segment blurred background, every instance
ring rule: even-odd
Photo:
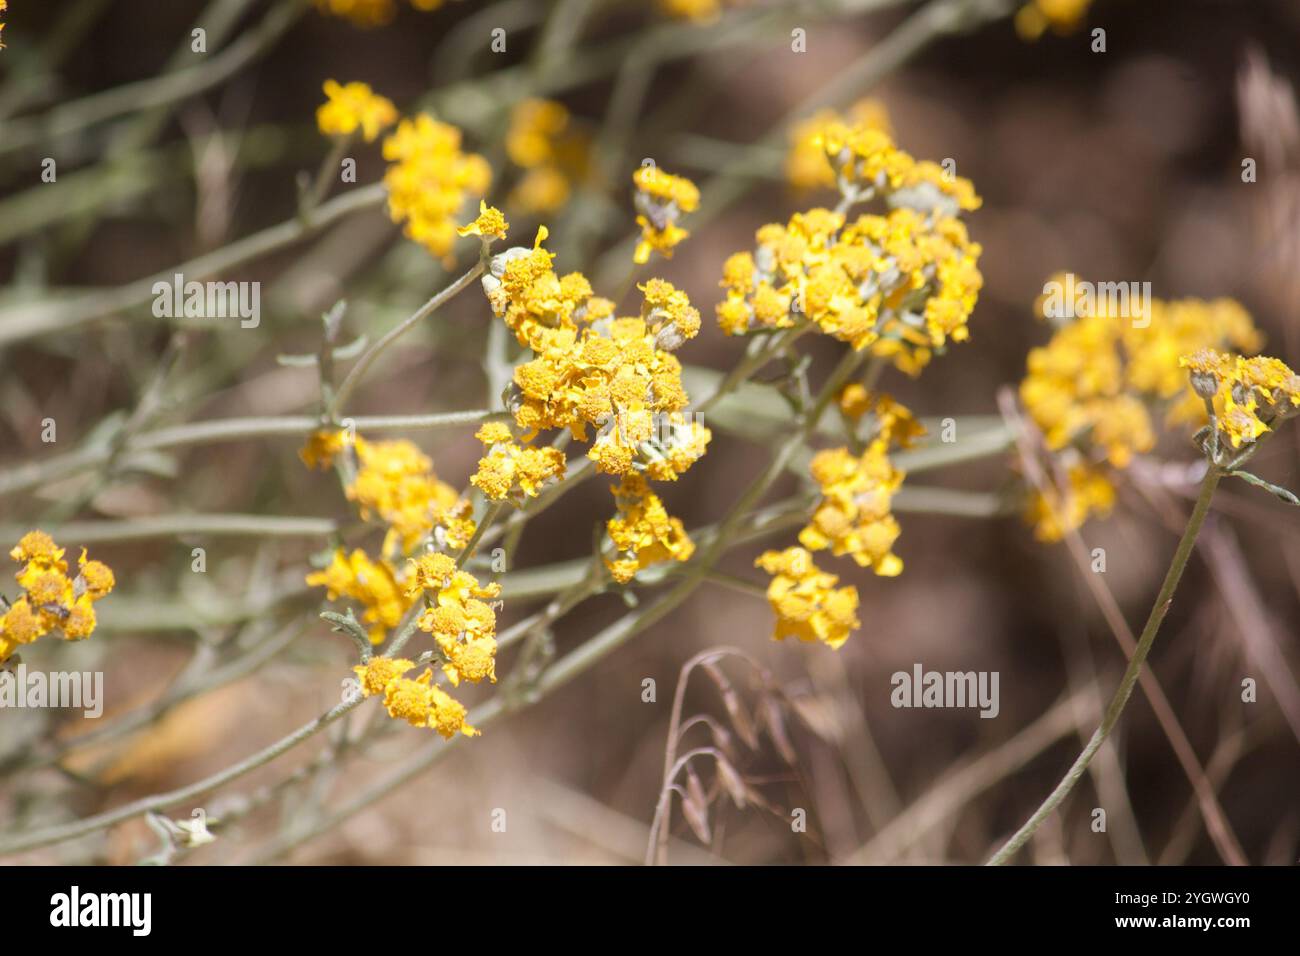
[[[0,474],[96,443],[148,399],[150,427],[216,418],[316,414],[316,371],[277,363],[278,355],[318,351],[321,313],[342,297],[349,331],[380,335],[470,264],[471,242],[448,271],[372,206],[221,277],[262,282],[262,322],[256,330],[173,334],[138,305],[65,326],[32,324],[32,306],[103,294],[295,217],[298,179],[313,175],[329,148],[313,123],[324,79],[365,81],[408,113],[431,107],[493,164],[495,202],[522,179],[504,147],[513,107],[536,96],[563,103],[582,153],[569,202],[543,217],[508,208],[512,242],[526,244],[544,220],[559,272],[581,269],[609,296],[624,283],[635,228],[629,176],[645,157],[700,184],[704,203],[676,256],[648,269],[689,292],[706,328],[678,354],[686,363],[726,371],[744,350],[711,322],[723,260],[753,242],[754,229],[835,197],[793,189],[783,175],[788,125],[818,106],[874,97],[887,108],[898,143],[918,158],[953,159],[985,200],[967,219],[985,279],[970,335],[913,382],[891,372],[883,386],[925,419],[998,415],[997,390],[1023,378],[1026,352],[1049,336],[1031,310],[1046,278],[1064,269],[1098,281],[1150,281],[1157,298],[1237,298],[1268,337],[1267,353],[1300,363],[1300,7],[1291,0],[1096,0],[1074,31],[1026,40],[1012,23],[1019,2],[837,2],[727,5],[712,22],[683,21],[650,2],[463,0],[427,12],[398,1],[391,21],[368,29],[308,4],[246,0],[16,3],[8,10],[0,86]],[[1089,737],[1125,657],[1066,545],[1038,543],[1011,506],[976,515],[900,510],[902,576],[880,579],[840,559],[829,566],[860,591],[862,626],[840,650],[771,640],[772,616],[763,598],[713,584],[555,694],[498,723],[382,799],[334,823],[329,814],[436,743],[403,726],[322,769],[310,767],[327,734],[203,801],[218,841],[183,855],[184,863],[625,863],[643,860],[661,786],[679,671],[698,652],[725,645],[745,652],[692,672],[680,716],[708,715],[732,747],[743,799],[703,760],[687,814],[674,802],[668,860],[675,863],[980,862],[1040,803]],[[321,599],[300,582],[328,538],[310,530],[273,536],[187,533],[91,543],[119,580],[90,642],[31,647],[29,666],[105,671],[107,709],[94,741],[32,766],[29,747],[85,734],[84,722],[48,712],[0,713],[0,816],[7,828],[54,824],[197,779],[231,764],[333,706],[353,648],[314,617]],[[1234,842],[1250,863],[1293,864],[1300,844],[1300,647],[1300,512],[1244,486],[1224,489],[1150,661],[1199,771],[1200,800],[1162,722],[1139,691],[1095,768],[1020,859],[1040,863],[1221,863]],[[351,512],[332,476],[303,469],[295,437],[271,436],[158,451],[109,477],[72,472],[0,495],[5,531],[176,513],[257,514],[346,520]],[[390,350],[351,403],[354,414],[408,414],[488,407],[482,355],[492,313],[474,288]],[[1084,527],[1084,540],[1109,554],[1105,583],[1130,626],[1140,630],[1189,506],[1187,435],[1171,433],[1122,486],[1115,515]],[[690,529],[718,519],[768,457],[763,446],[714,423],[709,455],[661,496]],[[527,525],[514,566],[524,569],[584,556],[612,504],[603,479],[587,483]],[[1001,713],[891,708],[890,675],[919,663],[932,670],[999,672]],[[25,856],[24,862],[134,862],[157,843],[142,820]],[[1012,451],[924,474],[924,484],[1013,501],[1019,476]],[[467,429],[410,432],[447,482],[462,487],[482,447]],[[617,593],[588,600],[552,628],[560,654],[628,611]],[[1257,472],[1300,489],[1300,434],[1293,429],[1260,454]],[[724,570],[756,580],[755,555],[793,542],[790,530],[728,554]],[[360,185],[383,176],[378,145],[355,146]],[[808,343],[817,381],[843,348],[825,339]],[[217,687],[169,699],[194,673],[216,673]],[[1231,834],[1207,834],[1206,803],[1219,805]],[[539,606],[506,593],[505,624]],[[206,23],[208,51],[196,64],[189,31]],[[790,52],[791,29],[807,30],[807,54]],[[206,548],[207,573],[191,572],[192,548]],[[1242,703],[1242,679],[1258,682],[1258,702]],[[1107,832],[1092,831],[1092,808],[1107,809]],[[57,422],[57,444],[41,442],[44,418]],[[56,160],[57,182],[40,181],[45,158]],[[1244,158],[1257,160],[1257,181],[1243,183]],[[494,28],[505,29],[505,52],[488,47]]]

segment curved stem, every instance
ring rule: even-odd
[[[1119,685],[1097,729],[1065,775],[1046,799],[1026,822],[988,861],[988,865],[1005,865],[1018,852],[1073,789],[1122,715],[1161,625],[1171,604],[1173,596],[1193,550],[1196,539],[1208,513],[1212,497],[1224,472],[1212,465],[1207,471],[1193,510],[1136,647]]]
[[[482,274],[485,268],[485,261],[481,256],[473,267],[454,282],[436,294],[419,309],[392,329],[366,351],[348,373],[339,387],[327,411],[327,416],[331,421],[335,418],[372,364],[396,340],[464,289]]]

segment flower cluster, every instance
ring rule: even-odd
[[[482,284],[494,310],[535,357],[516,366],[507,404],[527,443],[543,430],[567,429],[580,440],[588,441],[588,426],[598,430],[588,454],[602,472],[621,476],[635,470],[660,481],[675,478],[702,454],[711,436],[706,428],[682,414],[690,399],[681,383],[681,363],[670,353],[698,332],[701,318],[684,293],[655,278],[642,285],[643,303],[638,316],[615,317],[611,301],[595,296],[588,280],[579,272],[558,277],[552,269],[552,255],[541,246],[547,234],[543,227],[532,250],[516,246],[493,258]]]
[[[826,151],[824,137],[828,130],[844,126],[879,131],[892,136],[891,125],[887,110],[879,101],[870,98],[860,100],[853,105],[845,117],[833,110],[823,109],[794,125],[790,133],[790,148],[785,161],[786,180],[797,189],[836,188],[837,176]]]
[[[413,119],[402,119],[394,133],[383,141],[383,157],[391,163],[383,179],[388,191],[389,213],[394,222],[404,223],[405,234],[428,249],[435,256],[446,259],[457,237],[454,221],[467,196],[485,195],[491,180],[491,168],[482,156],[461,151],[461,130],[421,113]]]
[[[2,37],[5,24],[0,21],[0,49],[4,49],[4,45]],[[7,10],[7,0],[0,0],[0,14]]]
[[[498,597],[500,586],[494,583],[483,585],[471,574],[458,568],[454,559],[445,554],[433,553],[415,559],[407,594],[414,598],[424,595],[426,606],[418,620],[419,628],[433,636],[445,662],[443,670],[453,685],[458,686],[462,678],[476,684],[484,679],[495,682],[496,620],[492,607],[481,599]]]
[[[1180,359],[1180,366],[1187,369],[1192,389],[1212,411],[1218,434],[1216,441],[1219,446],[1227,445],[1236,450],[1254,443],[1277,423],[1300,413],[1300,377],[1279,359],[1265,356],[1248,358],[1222,354],[1209,347]]]
[[[1068,34],[1077,29],[1083,21],[1093,0],[1030,0],[1016,13],[1015,26],[1018,33],[1026,41],[1036,41],[1049,29],[1058,34]]]
[[[688,561],[694,552],[694,546],[680,519],[670,516],[660,498],[652,491],[644,478],[636,474],[628,474],[613,488],[618,514],[607,522],[607,530],[618,557],[604,561],[615,582],[628,583],[639,570],[663,561]]]
[[[457,733],[474,736],[480,732],[466,722],[467,714],[465,707],[432,682],[432,671],[428,668],[417,678],[413,679],[403,676],[417,665],[411,660],[374,657],[365,664],[353,668],[359,678],[363,697],[382,695],[385,708],[392,718],[405,720],[413,726],[433,728],[445,739],[449,739]]]
[[[848,405],[848,416],[856,421],[866,417],[872,422],[873,435],[859,456],[842,447],[819,451],[813,458],[809,469],[822,494],[809,523],[799,534],[800,543],[812,551],[829,548],[835,556],[849,555],[859,566],[871,568],[877,575],[891,577],[900,574],[904,564],[891,550],[901,530],[890,510],[892,498],[906,475],[893,467],[889,455],[892,445],[908,445],[924,431],[909,410],[886,395],[867,396],[862,385],[846,387],[840,398],[842,408]]]
[[[633,180],[636,187],[634,203],[638,213],[636,221],[641,230],[641,237],[634,252],[634,260],[638,265],[648,262],[652,252],[657,251],[669,259],[675,247],[689,236],[688,232],[676,224],[681,216],[698,208],[700,195],[697,187],[688,179],[665,172],[654,165],[645,165],[634,171]]]
[[[526,497],[536,497],[544,484],[563,479],[567,462],[563,452],[554,447],[536,448],[521,445],[515,442],[508,425],[501,422],[491,422],[482,426],[475,435],[486,447],[486,455],[479,460],[477,473],[469,479],[489,500],[499,501],[511,498],[517,505]]]
[[[659,0],[659,7],[667,15],[675,18],[688,20],[700,24],[712,22],[720,16],[725,0]]]
[[[56,630],[61,630],[65,640],[78,640],[90,637],[96,626],[94,603],[112,591],[115,584],[113,572],[102,561],[88,560],[84,547],[78,562],[77,574],[70,578],[68,564],[64,559],[65,549],[59,548],[48,534],[35,530],[24,535],[10,553],[11,558],[24,566],[15,577],[23,592],[11,605],[0,598],[4,612],[0,617],[0,661],[6,660],[22,645],[28,644]]]
[[[306,575],[307,586],[326,588],[328,601],[346,597],[359,603],[363,609],[361,620],[369,625],[370,641],[375,644],[382,643],[390,629],[397,625],[414,601],[405,595],[395,566],[386,559],[372,560],[360,549],[354,549],[349,556],[340,547],[333,552],[330,563],[322,570]]]
[[[576,127],[566,107],[556,101],[541,99],[525,99],[513,107],[505,142],[507,153],[513,163],[525,171],[509,194],[509,205],[525,213],[538,214],[554,211],[566,203],[574,184],[590,176],[590,137]]]
[[[885,214],[865,214],[850,223],[843,212],[819,208],[794,215],[786,225],[769,224],[758,230],[756,251],[735,253],[724,264],[722,284],[727,294],[716,310],[722,331],[732,335],[812,324],[823,332],[889,360],[908,375],[916,375],[950,342],[968,339],[967,323],[983,283],[977,263],[982,247],[971,241],[958,214],[981,205],[970,183],[929,162],[918,162],[894,145],[888,134],[868,120],[849,123],[829,118],[820,124],[812,138],[821,145],[828,167],[845,198],[840,208],[881,196],[889,209]]]
[[[331,136],[348,137],[360,129],[365,142],[373,142],[381,131],[393,125],[398,119],[397,110],[390,100],[373,92],[367,83],[353,82],[342,85],[331,79],[322,84],[328,101],[317,109],[317,125],[321,133]]]
[[[1059,302],[1056,291],[1039,300],[1039,311],[1057,325],[1049,344],[1030,350],[1019,396],[1051,452],[1057,453],[1064,479],[1057,488],[1031,498],[1027,515],[1041,540],[1058,540],[1063,533],[1078,527],[1092,514],[1105,515],[1114,501],[1114,490],[1102,488],[1114,471],[1127,468],[1134,456],[1154,449],[1159,416],[1169,425],[1205,422],[1204,402],[1189,385],[1179,357],[1213,347],[1255,352],[1263,342],[1249,315],[1236,302],[1188,300],[1168,302],[1154,299],[1140,308],[1123,308],[1103,297],[1090,295],[1091,286],[1060,275],[1049,282],[1048,288],[1073,290],[1070,303]]]
[[[391,22],[397,11],[396,0],[315,0],[317,8],[325,13],[346,19],[358,27],[367,28],[381,26]],[[409,0],[414,9],[427,12],[435,10],[443,5],[444,0]]]
[[[782,551],[767,551],[754,563],[773,576],[766,593],[776,618],[774,637],[777,641],[791,635],[802,641],[822,641],[833,648],[839,648],[860,623],[856,614],[859,603],[857,589],[851,586],[837,587],[838,576],[819,570],[809,552],[800,547],[792,547]]]
[[[455,550],[465,546],[474,533],[475,525],[470,515],[472,506],[451,486],[437,477],[430,459],[408,440],[368,442],[358,436],[353,445],[359,466],[355,479],[347,489],[348,498],[357,503],[362,519],[377,517],[390,527],[384,545],[384,552],[410,554],[421,541],[432,534],[435,546]]]
[[[359,436],[349,442],[344,431],[321,430],[313,434],[300,454],[309,466],[329,466],[337,455],[345,453],[354,456],[346,472],[355,476],[345,488],[348,499],[356,503],[362,519],[378,518],[388,526],[380,558],[372,559],[360,548],[348,554],[341,547],[333,552],[329,565],[306,576],[307,585],[326,587],[328,600],[346,597],[361,604],[372,642],[381,643],[390,629],[397,625],[413,603],[398,558],[413,552],[422,541],[445,551],[465,548],[475,531],[470,502],[435,475],[431,460],[408,440],[369,442]]]

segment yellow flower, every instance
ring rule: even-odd
[[[434,255],[446,259],[453,245],[456,231],[454,220],[467,196],[483,196],[491,182],[491,170],[482,156],[461,151],[461,130],[421,113],[413,119],[404,119],[383,144],[383,156],[391,163],[384,177],[389,196],[389,213],[394,222],[405,223],[405,235],[424,246]]]
[[[347,597],[360,603],[363,609],[362,621],[370,624],[369,633],[372,644],[382,643],[388,631],[399,623],[413,602],[405,594],[394,567],[385,560],[372,561],[362,549],[355,549],[347,556],[341,548],[335,550],[330,564],[322,570],[307,575],[305,584],[326,587],[328,600],[334,601],[341,597]]]
[[[340,429],[318,429],[309,435],[306,443],[299,451],[299,457],[308,468],[326,470],[332,466],[335,459],[351,442],[348,431]]]
[[[834,124],[849,125],[891,134],[890,120],[884,105],[873,99],[862,99],[852,106],[846,119],[833,110],[822,110],[795,125],[790,132],[790,147],[785,164],[786,181],[799,190],[836,186],[836,175],[825,150],[822,138],[823,132]]]
[[[1015,19],[1015,27],[1021,38],[1027,41],[1037,41],[1048,28],[1059,34],[1067,34],[1076,30],[1083,21],[1093,0],[1032,0],[1017,12]]]
[[[864,215],[847,225],[842,214],[820,208],[793,215],[787,225],[769,224],[758,230],[756,252],[733,255],[724,266],[722,284],[728,293],[716,311],[723,332],[733,335],[761,330],[787,328],[806,322],[860,350],[867,348],[914,376],[949,342],[968,339],[967,322],[984,281],[976,264],[983,249],[969,240],[962,221],[937,211],[901,206],[884,215]],[[909,194],[908,202],[925,198]]]
[[[1116,468],[1126,468],[1134,455],[1148,452],[1156,445],[1152,414],[1162,409],[1169,424],[1205,421],[1204,401],[1196,395],[1180,365],[1180,357],[1205,349],[1228,347],[1256,350],[1262,341],[1248,314],[1236,302],[1187,300],[1171,302],[1154,299],[1142,315],[1113,315],[1113,303],[1091,295],[1089,283],[1076,283],[1071,276],[1061,275],[1048,280],[1047,289],[1074,291],[1074,301],[1064,302],[1046,296],[1037,303],[1041,314],[1052,310],[1057,329],[1048,345],[1029,351],[1027,374],[1020,387],[1020,398],[1044,437],[1049,450],[1056,451],[1077,444],[1088,459],[1102,455]]]
[[[895,576],[902,572],[903,563],[891,550],[901,531],[890,511],[891,501],[905,474],[893,468],[886,454],[887,446],[876,440],[857,458],[844,448],[821,451],[811,460],[811,474],[820,486],[822,497],[815,508],[809,524],[799,534],[799,543],[812,550],[831,549],[835,556],[849,554],[860,566],[872,568],[879,576]]]
[[[491,500],[498,501],[510,498],[517,504],[522,504],[523,499],[537,496],[544,485],[563,479],[567,460],[562,451],[553,447],[535,448],[518,444],[513,441],[508,428],[502,422],[487,423],[475,434],[487,447],[487,454],[479,460],[477,472],[469,481]]]
[[[397,110],[390,100],[373,92],[367,84],[360,82],[352,82],[342,85],[331,79],[324,82],[323,88],[329,100],[317,109],[317,124],[321,133],[331,136],[350,136],[360,129],[365,142],[373,142],[382,130],[394,124],[398,118]]]
[[[68,577],[68,564],[64,559],[65,549],[59,548],[49,535],[38,530],[25,533],[9,555],[23,566],[15,577],[23,591],[0,617],[0,661],[7,659],[21,645],[29,643],[56,630],[61,630],[66,640],[79,640],[90,636],[97,626],[93,604],[111,592],[116,584],[112,569],[100,561],[88,559],[86,549],[81,550],[76,577]]]
[[[394,0],[315,0],[317,8],[322,12],[349,20],[353,25],[363,28],[370,28],[388,24],[395,16],[397,7]],[[411,0],[411,5],[414,9],[427,12],[438,9],[445,0]]]
[[[383,546],[386,555],[399,551],[407,555],[426,537],[432,533],[436,547],[455,549],[466,546],[475,529],[469,502],[434,473],[431,460],[412,443],[405,440],[369,442],[358,436],[355,443],[359,466],[355,479],[347,489],[348,498],[356,502],[363,520],[376,516],[390,526]]]
[[[513,108],[505,141],[506,150],[512,162],[521,167],[528,168],[536,167],[553,160],[555,153],[555,141],[566,128],[570,119],[569,111],[559,102],[548,100],[532,98],[520,101]]]
[[[356,666],[352,669],[358,675],[363,696],[367,697],[384,694],[389,683],[403,675],[415,667],[414,661],[375,656],[363,665]]]
[[[856,615],[859,602],[857,590],[851,586],[836,588],[838,576],[818,570],[808,551],[796,546],[780,552],[769,551],[760,556],[754,564],[774,576],[766,593],[777,619],[773,639],[780,640],[792,635],[802,641],[820,640],[833,648],[839,648],[860,623]]]
[[[496,641],[494,637],[488,635],[469,637],[462,641],[447,640],[438,642],[448,660],[443,669],[454,686],[459,686],[461,678],[476,684],[485,678],[496,683],[495,665]]]
[[[567,108],[555,101],[540,99],[524,99],[513,108],[506,137],[506,148],[511,161],[525,171],[511,192],[508,201],[512,207],[534,214],[552,212],[565,204],[575,183],[589,178],[591,174],[590,136],[573,123]]]
[[[632,176],[637,189],[634,201],[639,214],[636,220],[642,231],[641,238],[634,252],[634,260],[638,265],[648,262],[652,251],[657,251],[670,259],[675,246],[688,237],[689,233],[676,224],[681,215],[692,212],[699,206],[699,189],[688,179],[667,173],[654,165],[639,167]]]
[[[859,383],[850,383],[841,390],[838,397],[838,404],[843,415],[851,422],[858,423],[864,416],[868,416],[872,433],[866,438],[870,441],[880,441],[887,447],[911,447],[916,439],[926,434],[925,428],[916,419],[910,410],[885,393],[870,393]]]
[[[505,239],[509,226],[500,210],[493,207],[488,206],[484,200],[480,200],[480,214],[474,221],[458,229],[457,234],[463,237],[474,235],[487,239]]]
[[[707,23],[717,19],[721,12],[724,0],[658,0],[660,9],[667,15],[676,18],[689,20],[698,23]]]
[[[1079,528],[1091,517],[1105,517],[1113,508],[1116,496],[1114,485],[1105,469],[1076,463],[1069,468],[1066,475],[1067,485],[1063,488],[1051,486],[1040,492],[1035,491],[1029,501],[1025,516],[1027,522],[1034,526],[1036,539],[1046,542],[1059,541],[1067,534]]]
[[[1254,442],[1267,433],[1277,421],[1293,417],[1300,411],[1300,377],[1279,359],[1265,356],[1247,357],[1222,355],[1208,348],[1180,358],[1180,365],[1188,369],[1193,389],[1212,405],[1220,434],[1234,450]]]
[[[478,735],[478,731],[466,723],[466,709],[440,688],[431,685],[433,671],[426,669],[419,678],[413,679],[398,677],[388,682],[384,691],[386,709],[391,718],[405,720],[413,726],[434,728],[445,739],[449,739],[458,732],[471,736]]]
[[[619,514],[607,521],[607,530],[618,555],[615,559],[606,559],[605,563],[615,580],[624,584],[631,580],[638,570],[663,561],[687,562],[694,552],[694,547],[680,519],[668,515],[661,499],[651,491],[643,477],[632,474],[624,477],[621,483],[613,489]]]

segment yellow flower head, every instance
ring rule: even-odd
[[[417,679],[398,677],[388,682],[384,690],[385,707],[391,718],[405,720],[413,726],[434,728],[444,739],[449,739],[458,732],[471,736],[478,735],[478,731],[466,723],[466,710],[462,705],[440,688],[432,685],[432,671],[427,669]]]
[[[383,144],[383,156],[391,163],[384,177],[389,196],[389,213],[394,222],[405,223],[405,235],[428,248],[433,255],[446,259],[456,238],[455,219],[467,196],[483,196],[491,183],[491,170],[482,156],[461,151],[461,130],[422,113],[413,119],[404,119]]]
[[[299,457],[308,468],[326,470],[330,468],[338,454],[352,443],[348,431],[341,429],[318,429],[309,435],[307,441],[299,451]]]
[[[33,530],[24,535],[10,553],[11,558],[23,565],[15,577],[23,591],[0,616],[0,661],[7,659],[21,645],[30,643],[56,630],[61,630],[66,640],[79,640],[90,636],[96,628],[96,618],[92,604],[111,592],[116,583],[111,569],[102,562],[88,559],[86,551],[82,549],[75,578],[68,575],[68,564],[64,559],[65,549],[59,548],[48,534]]]
[[[699,206],[699,189],[688,179],[667,173],[654,165],[638,167],[633,176],[637,191],[634,200],[638,213],[637,222],[643,233],[634,253],[634,260],[638,265],[648,262],[652,251],[657,251],[670,259],[675,246],[688,237],[689,233],[677,225],[678,219],[684,214],[692,212]]]
[[[518,505],[526,498],[536,497],[544,485],[561,480],[565,474],[566,460],[563,452],[555,447],[535,448],[515,443],[505,423],[495,422],[482,426],[475,435],[487,446],[487,454],[479,460],[478,471],[469,481],[491,500],[498,501],[510,498]]]
[[[643,477],[633,474],[624,477],[620,485],[612,488],[619,514],[607,521],[607,530],[618,557],[604,561],[616,581],[625,584],[641,569],[663,561],[688,562],[695,549],[680,519],[669,516],[661,500],[651,490]]]
[[[1202,349],[1192,355],[1180,358],[1180,365],[1187,368],[1193,389],[1213,410],[1222,439],[1234,449],[1253,443],[1266,433],[1278,422],[1300,413],[1300,377],[1279,359],[1265,356],[1246,358],[1221,354],[1211,349]]]
[[[1092,0],[1030,0],[1016,14],[1015,27],[1021,38],[1030,42],[1038,40],[1048,29],[1062,35],[1074,32],[1084,20]]]
[[[821,489],[821,499],[815,508],[810,522],[799,534],[799,543],[812,550],[831,549],[835,556],[849,554],[860,566],[872,568],[878,576],[895,576],[902,572],[903,563],[891,550],[901,531],[890,510],[891,501],[905,475],[892,467],[886,452],[888,446],[878,441],[872,443],[861,456],[854,456],[845,448],[820,451],[812,459],[811,472]]]
[[[416,666],[411,660],[374,656],[365,664],[353,668],[359,679],[363,696],[368,697],[384,694],[389,683],[403,675]]]
[[[1113,508],[1116,496],[1115,487],[1106,470],[1100,467],[1083,464],[1075,464],[1068,468],[1065,488],[1050,486],[1030,496],[1024,519],[1034,527],[1036,539],[1046,542],[1059,541],[1067,534],[1079,528],[1092,517],[1105,517]]]
[[[373,92],[367,84],[360,82],[352,82],[342,85],[331,79],[324,82],[323,89],[329,99],[317,109],[317,125],[322,134],[333,136],[352,136],[359,128],[365,142],[373,142],[381,131],[393,125],[398,119],[397,110],[390,100]]]
[[[474,235],[487,239],[505,239],[509,226],[500,210],[487,205],[484,200],[480,200],[480,214],[474,221],[458,229],[457,234],[463,237]]]
[[[857,127],[891,134],[890,119],[884,105],[873,99],[862,99],[851,107],[847,119],[833,110],[825,109],[798,123],[792,128],[789,139],[790,145],[785,164],[786,180],[798,190],[834,187],[836,183],[836,174],[828,158],[822,138],[825,131],[834,125]]]
[[[355,26],[362,28],[371,28],[385,25],[391,22],[396,13],[397,7],[395,0],[315,0],[316,6],[321,12],[348,20]],[[414,9],[427,12],[438,9],[445,0],[411,0],[411,5]]]
[[[859,602],[857,590],[851,586],[836,588],[838,576],[818,570],[808,551],[795,547],[780,551],[767,551],[754,562],[773,576],[767,591],[769,602],[777,618],[773,639],[780,640],[792,635],[802,641],[820,640],[833,648],[839,648],[860,623],[856,614]]]
[[[359,466],[355,479],[347,490],[348,497],[357,503],[362,519],[377,517],[390,526],[384,545],[385,554],[409,553],[430,534],[439,548],[459,549],[467,544],[475,529],[470,513],[470,503],[434,473],[432,461],[408,440],[369,442],[358,436],[355,443]]]
[[[340,548],[335,551],[330,564],[325,569],[306,575],[306,585],[325,587],[330,601],[345,597],[356,601],[363,607],[362,620],[370,625],[369,632],[372,643],[381,644],[388,631],[399,623],[413,602],[404,592],[395,568],[386,559],[372,560],[360,549],[355,549],[349,556]]]
[[[914,376],[949,343],[968,339],[967,321],[974,308],[983,280],[977,264],[982,248],[969,240],[962,221],[922,204],[915,208],[903,204],[884,215],[864,215],[849,224],[840,213],[821,208],[795,214],[786,225],[769,224],[757,231],[755,252],[735,254],[724,264],[722,286],[728,291],[716,314],[723,332],[734,335],[811,323],[827,334],[892,361],[901,371]],[[920,193],[897,194],[900,198],[923,203]]]

